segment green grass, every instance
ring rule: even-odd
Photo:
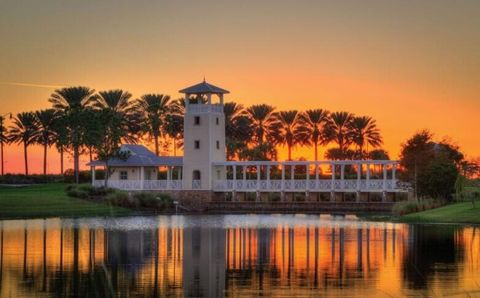
[[[132,211],[128,209],[110,206],[106,204],[99,203],[68,197],[65,192],[66,184],[42,184],[23,187],[18,187],[0,186],[0,219],[23,218],[67,217],[100,216],[117,216],[130,214]]]
[[[477,201],[474,209],[471,202],[467,202],[455,203],[447,205],[442,207],[429,210],[421,212],[405,215],[400,217],[399,221],[403,222],[416,223],[457,223],[480,224],[480,202]]]

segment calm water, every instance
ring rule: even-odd
[[[381,297],[416,296],[435,296],[480,297],[480,228],[448,225],[413,225],[382,223],[370,223],[349,219],[314,216],[286,215],[249,215],[245,216],[178,216],[138,217],[115,219],[60,219],[5,221],[0,222],[0,297],[39,297],[88,296],[92,297],[213,296],[377,296]]]

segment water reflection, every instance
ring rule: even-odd
[[[480,295],[480,244],[478,228],[447,225],[411,225],[380,223],[369,223],[340,219],[326,219],[315,216],[235,216],[179,217],[173,216],[128,218],[107,220],[96,219],[72,220],[51,219],[47,220],[0,221],[0,297],[43,296],[63,297],[102,296],[179,296],[204,297],[265,295],[270,296],[314,295],[383,296],[423,295],[428,296],[451,295]]]

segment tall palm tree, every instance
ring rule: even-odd
[[[252,127],[250,119],[246,115],[246,113],[242,105],[234,102],[229,102],[224,104],[225,126],[226,147],[228,159],[233,159],[240,151],[245,149],[248,141],[251,139]]]
[[[183,146],[183,142],[184,122],[183,115],[176,113],[170,113],[166,115],[164,129],[166,135],[173,139],[173,153],[175,157],[177,148]]]
[[[353,143],[357,146],[357,153],[360,157],[364,157],[368,155],[368,152],[364,152],[364,145],[370,145],[375,148],[381,145],[383,142],[380,132],[376,124],[376,121],[370,117],[364,116],[360,117],[354,117],[351,123],[351,134]]]
[[[54,144],[57,150],[60,154],[60,174],[62,174],[63,176],[64,170],[64,153],[65,149],[68,145],[68,131],[66,125],[66,118],[60,113],[56,112],[56,119],[52,128],[54,132],[55,139],[54,140]]]
[[[18,114],[13,120],[13,124],[10,128],[9,141],[19,144],[23,144],[24,154],[25,175],[28,175],[28,146],[35,143],[37,139],[38,135],[38,125],[37,120],[34,113],[30,112],[23,112]]]
[[[343,112],[335,112],[330,115],[330,120],[326,127],[326,135],[328,140],[336,142],[338,146],[339,151],[339,155],[344,159],[346,157],[345,154],[348,147],[352,142],[351,133],[351,124],[354,117],[353,113]]]
[[[4,144],[8,143],[8,132],[7,128],[4,124],[5,119],[4,116],[0,116],[0,152],[1,170],[1,174],[3,177],[4,173]],[[10,118],[12,118],[12,114],[10,112]]]
[[[313,145],[314,149],[314,157],[316,162],[318,159],[318,145],[326,145],[328,142],[328,138],[326,137],[326,133],[325,128],[329,121],[329,113],[327,110],[319,109],[312,109],[306,111],[299,116],[300,124],[298,128],[298,132],[304,144],[309,145]]]
[[[272,106],[264,104],[260,104],[258,105],[253,105],[246,109],[246,115],[250,118],[253,128],[253,134],[255,141],[258,145],[263,145],[264,142],[273,137],[276,132],[278,128],[277,115],[275,112],[275,108]]]
[[[170,96],[161,94],[146,94],[141,97],[138,101],[138,107],[139,111],[143,114],[145,127],[144,128],[147,133],[153,138],[155,145],[155,150],[157,157],[159,154],[159,140],[162,135],[164,127],[165,120],[167,113],[171,110],[170,103],[171,105]]]
[[[56,115],[55,110],[51,109],[36,111],[35,114],[38,125],[38,130],[37,143],[43,146],[43,174],[46,175],[47,171],[47,149],[54,143],[55,139],[55,132],[54,128],[56,119]]]
[[[294,110],[284,111],[279,112],[277,117],[278,121],[278,133],[276,136],[276,142],[283,145],[286,145],[288,149],[288,160],[292,160],[291,151],[293,147],[301,142],[301,135],[298,131],[300,122],[299,121],[299,115],[298,111]]]
[[[80,166],[79,162],[80,156],[80,149],[84,142],[84,132],[86,124],[89,120],[85,113],[85,107],[88,106],[94,97],[95,90],[87,87],[80,86],[76,87],[69,87],[55,90],[49,99],[55,111],[59,113],[64,120],[65,127],[67,131],[68,146],[72,147],[74,158],[74,170],[76,183],[79,183],[79,170]]]
[[[104,91],[99,92],[97,97],[92,100],[91,106],[99,110],[103,110],[104,114],[107,114],[108,122],[106,125],[109,131],[116,130],[119,132],[111,134],[117,136],[121,139],[113,140],[118,143],[122,142],[131,143],[136,143],[141,127],[140,115],[137,103],[131,99],[132,96],[129,92],[118,89],[114,90]]]

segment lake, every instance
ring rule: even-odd
[[[202,296],[206,297],[231,296],[331,296],[366,297],[431,296],[480,297],[480,227],[449,225],[417,225],[365,222],[352,217],[341,217],[301,215],[207,215],[203,216],[169,216],[112,218],[17,220],[0,221],[0,297],[84,297]]]

